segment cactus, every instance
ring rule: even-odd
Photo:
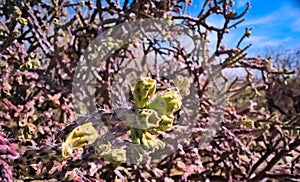
[[[170,115],[179,110],[182,104],[181,99],[182,99],[180,94],[176,89],[172,88],[170,88],[155,95],[151,100],[148,107],[151,109],[155,110],[158,114],[159,116],[166,115]]]
[[[158,116],[157,112],[151,109],[139,109],[137,113],[136,120],[134,126],[134,127],[142,129],[146,129],[152,127],[157,127],[159,124],[160,118]]]
[[[158,128],[160,131],[166,131],[166,130],[171,128],[172,127],[174,118],[175,118],[174,115],[170,114],[172,115],[162,115],[161,117],[161,121]]]
[[[127,152],[131,153],[131,160],[134,162],[139,162],[143,159],[143,155],[151,153],[161,148],[164,148],[165,144],[157,138],[157,135],[166,130],[172,127],[173,123],[174,117],[173,113],[179,110],[182,104],[181,100],[181,96],[179,92],[176,88],[170,88],[164,91],[155,94],[156,81],[149,78],[141,77],[135,85],[134,90],[134,96],[135,106],[138,108],[136,112],[136,118],[134,121],[130,121],[131,131],[131,138],[133,143],[138,145]],[[184,94],[189,94],[188,90],[184,90],[184,86],[188,85],[189,81],[180,76],[177,80],[177,84],[183,88],[182,90]]]
[[[113,163],[122,163],[126,162],[126,154],[125,150],[119,149],[111,149],[111,144],[109,141],[105,143],[99,142],[96,147],[96,153],[98,157],[101,157],[108,161],[109,161]]]
[[[174,81],[174,83],[179,90],[181,95],[184,96],[188,96],[190,94],[190,90],[189,90],[191,82],[190,81],[188,77],[184,77],[180,75],[178,77],[177,75]]]
[[[12,171],[12,167],[10,166],[5,162],[1,160],[0,161],[0,181],[7,182],[13,182]]]
[[[113,149],[115,150],[110,150],[110,151],[103,154],[104,159],[113,163],[122,163],[126,162],[126,152],[124,150],[120,149]]]
[[[15,19],[22,25],[27,25],[28,24],[28,20],[25,18],[19,17]]]
[[[62,154],[64,158],[69,158],[72,153],[72,148],[79,148],[92,144],[98,137],[97,131],[96,131],[91,122],[84,124],[77,127],[73,129],[71,133],[67,136],[66,140],[62,145]]]
[[[131,132],[132,142],[136,144],[141,144],[146,149],[153,152],[155,148],[156,149],[163,148],[164,144],[160,140],[156,138],[156,133],[153,134],[150,132],[135,128],[131,128]]]
[[[140,141],[142,137],[143,133],[144,132],[140,129],[131,127],[131,138],[133,143],[137,144],[141,144],[141,141]]]
[[[144,108],[147,104],[147,103],[152,97],[155,93],[156,89],[156,81],[148,77],[140,77],[137,81],[134,87],[134,99],[136,107],[140,108]]]
[[[13,15],[15,18],[21,17],[22,13],[22,12],[19,7],[15,6],[14,8]]]
[[[75,126],[62,133],[66,136],[65,141],[54,146],[48,145],[37,149],[27,150],[21,157],[14,161],[14,165],[19,167],[23,170],[28,169],[28,164],[34,164],[47,163],[50,161],[62,162],[63,166],[69,164],[70,160],[80,164],[78,156],[82,159],[86,159],[91,156],[90,161],[99,158],[118,164],[126,162],[136,163],[144,161],[144,157],[156,151],[165,147],[165,143],[158,138],[159,134],[171,128],[175,117],[174,117],[173,113],[179,110],[181,106],[181,96],[178,90],[172,88],[155,94],[155,83],[157,82],[149,78],[140,78],[135,87],[140,89],[135,90],[135,94],[140,93],[142,100],[136,100],[136,107],[129,109],[115,109],[109,112],[112,118],[106,118],[110,120],[115,119],[125,121],[130,127],[132,144],[130,147],[120,148],[114,148],[110,142],[109,138],[103,137],[99,137],[96,130],[90,120],[91,119],[95,119],[93,115],[83,122],[87,123],[78,126],[76,122]],[[151,82],[154,83],[151,88],[143,85],[141,80],[152,80]],[[33,124],[22,128],[28,129],[29,133],[33,134],[36,130]],[[164,107],[159,107],[159,101],[166,105]],[[32,156],[38,153],[39,155],[32,160]],[[99,113],[102,119],[102,113],[97,112],[97,117]],[[90,145],[89,147],[82,150],[84,147]],[[144,88],[144,92],[137,92],[137,91],[142,91]]]
[[[12,144],[9,140],[5,138],[5,133],[1,132],[0,133],[0,181],[2,181],[13,182],[12,171],[12,167],[6,162],[8,161],[9,163],[13,161],[17,158],[19,157],[19,153],[17,151],[16,145]]]

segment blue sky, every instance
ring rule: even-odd
[[[244,43],[247,44],[252,43],[253,45],[249,52],[251,54],[258,54],[263,53],[266,48],[271,47],[283,47],[289,49],[295,49],[300,48],[300,1],[298,2],[295,0],[251,0],[252,7],[246,16],[246,21],[243,22],[236,30],[232,30],[229,34],[227,34],[224,40],[224,44],[228,45],[228,47],[234,47],[241,36],[244,32],[246,27],[253,27],[251,38],[245,39]],[[198,14],[199,10],[202,6],[201,2],[204,0],[194,0],[192,6],[188,8],[188,13],[193,15]],[[234,7],[240,13],[246,6],[247,0],[236,0]],[[221,17],[213,17],[208,20],[208,22],[217,26],[222,24]]]

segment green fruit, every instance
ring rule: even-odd
[[[156,89],[156,81],[148,77],[140,77],[136,83],[134,87],[134,99],[136,107],[140,108],[144,108],[147,104],[147,103],[152,97],[155,93]]]
[[[113,150],[112,150],[108,152],[103,155],[104,159],[113,163],[122,163],[126,162],[126,154],[124,150],[119,149],[115,149]]]
[[[143,135],[143,131],[140,129],[131,127],[131,136],[132,142],[136,144],[140,144],[141,143],[141,139]]]
[[[182,104],[181,99],[182,99],[180,93],[176,90],[173,88],[172,88],[165,91],[159,93],[155,95],[149,104],[149,108],[155,110],[158,114],[159,116],[164,115],[170,115],[179,110]]]
[[[92,125],[90,122],[79,126],[72,130],[72,131],[67,137],[65,143],[66,143],[71,147],[81,147],[92,144],[98,137],[97,131],[95,129]]]
[[[15,6],[14,9],[13,16],[17,18],[21,16],[22,14],[22,12],[19,7]]]
[[[139,109],[137,115],[136,120],[136,124],[135,122],[134,127],[142,129],[146,129],[151,127],[155,127],[159,125],[160,119],[158,116],[157,112],[151,109]]]
[[[16,19],[21,25],[27,25],[28,24],[28,20],[25,18],[20,17]]]
[[[174,118],[174,115],[162,115],[161,117],[161,121],[159,127],[160,130],[163,131],[164,131],[172,127]]]
[[[177,75],[174,81],[174,83],[179,90],[181,95],[184,96],[186,96],[190,94],[190,88],[189,90],[191,82],[188,77],[184,77],[181,75],[178,76]]]

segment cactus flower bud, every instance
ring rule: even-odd
[[[181,97],[181,96],[178,91],[173,88],[167,90],[157,94],[154,97],[150,102],[149,104],[149,108],[154,110],[157,111],[157,112],[159,116],[164,115],[169,115],[179,110],[182,104]]]
[[[158,116],[157,112],[151,109],[140,109],[137,114],[136,122],[135,122],[133,127],[142,129],[146,129],[150,127],[155,127],[159,125],[160,118]]]
[[[126,151],[124,150],[119,149],[116,149],[112,150],[104,154],[104,159],[113,163],[124,163],[126,160]]]
[[[162,115],[161,118],[161,120],[159,128],[161,131],[164,131],[172,127],[174,118],[174,115]]]
[[[251,29],[247,28],[245,30],[245,35],[248,39],[251,35]]]
[[[136,144],[140,144],[141,143],[140,139],[141,139],[143,135],[143,131],[141,129],[135,128],[132,127],[131,130],[131,136],[132,142]]]
[[[154,94],[156,90],[156,81],[148,77],[140,77],[136,83],[134,87],[134,99],[136,107],[140,108],[144,108],[149,100],[151,99]]]
[[[178,76],[177,75],[174,81],[174,82],[176,86],[179,90],[181,95],[184,96],[186,96],[190,94],[190,90],[189,90],[191,83],[188,77],[184,77],[181,75]]]
[[[66,143],[64,143],[66,142],[62,143],[62,157],[65,159],[69,158],[69,156],[70,158],[73,152],[73,149]]]
[[[52,21],[55,26],[59,26],[60,24],[60,20],[58,18],[54,18],[53,21]]]
[[[35,133],[36,129],[36,126],[32,123],[28,123],[27,125],[28,129],[28,133],[31,135]]]
[[[28,24],[28,20],[25,18],[20,17],[16,19],[18,20],[17,21],[22,25],[27,25]]]
[[[21,16],[22,14],[22,12],[19,7],[16,6],[14,7],[13,16],[17,18]]]
[[[67,137],[65,143],[66,143],[71,147],[81,147],[92,144],[98,137],[97,131],[95,129],[92,125],[90,122],[79,126],[72,130],[72,131]]]

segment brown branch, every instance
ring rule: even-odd
[[[255,176],[248,181],[252,182],[259,181],[264,178],[264,177],[268,171],[272,169],[277,162],[281,159],[282,159],[282,157],[286,155],[293,150],[300,146],[300,139],[297,139],[291,143],[285,148],[278,152],[276,152],[275,156],[268,162],[266,167],[255,175]],[[258,161],[264,160],[274,151],[267,151],[265,155]],[[250,172],[250,174],[252,173],[257,165],[255,165]]]

